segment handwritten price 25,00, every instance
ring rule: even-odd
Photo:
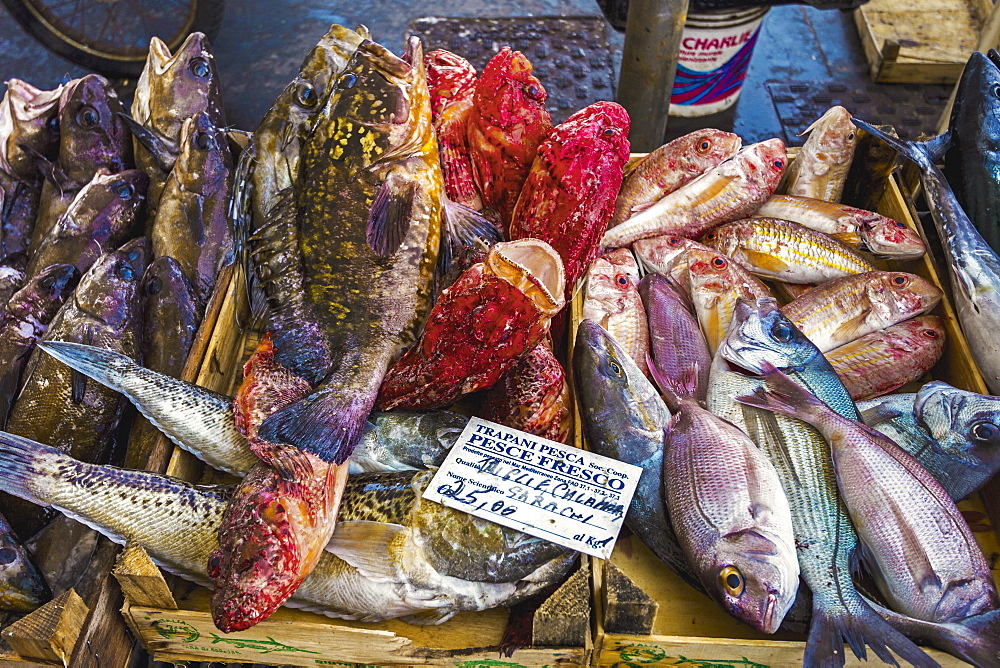
[[[487,492],[489,490],[475,489],[471,489],[463,494],[465,487],[465,482],[460,479],[454,487],[450,484],[441,485],[437,489],[437,493],[444,497],[450,498],[460,503],[471,506],[475,506],[475,510],[485,509],[489,501],[479,501],[477,495]],[[515,506],[506,504],[503,500],[498,500],[489,505],[488,510],[493,513],[505,517],[512,515],[517,510]]]

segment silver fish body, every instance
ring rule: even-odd
[[[805,130],[810,134],[789,169],[786,189],[788,194],[813,198],[839,203],[852,161],[857,140],[857,131],[851,122],[851,114],[843,107],[838,105],[830,108]]]

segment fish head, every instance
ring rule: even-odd
[[[149,181],[148,176],[143,172],[135,169],[112,173],[101,167],[78,195],[71,205],[64,218],[65,222],[72,221],[76,233],[92,233],[104,236],[113,232],[108,231],[123,231],[129,229],[145,199]]]
[[[608,101],[597,101],[574,113],[552,131],[551,136],[554,140],[557,158],[561,155],[564,162],[569,162],[575,153],[579,152],[581,145],[589,145],[606,160],[599,163],[604,166],[607,160],[614,161],[623,168],[630,158],[630,144],[627,137],[630,129],[630,119],[626,109],[616,103]],[[567,175],[580,179],[593,180],[593,175],[584,173],[574,174],[572,168]],[[600,174],[602,179],[610,179],[612,172]],[[565,141],[559,141],[565,136]]]
[[[948,125],[954,132],[966,134],[975,138],[969,142],[983,150],[996,151],[1000,146],[1000,56],[975,51],[970,55],[957,86],[954,104]]]
[[[486,272],[503,279],[526,295],[541,313],[550,317],[562,310],[566,303],[565,294],[565,272],[561,258],[549,244],[538,239],[529,238],[513,241],[496,243],[488,252],[484,262]]]
[[[671,275],[676,281],[679,274],[686,274],[688,266],[688,250],[692,248],[708,248],[698,242],[675,235],[664,235],[637,240],[632,245],[632,249],[638,260],[648,271],[658,273]]]
[[[730,257],[714,249],[699,245],[688,250],[688,272],[691,298],[706,337],[713,350],[729,331],[732,315],[739,299],[754,300],[771,296],[767,287]]]
[[[736,257],[740,252],[740,243],[752,230],[751,226],[743,226],[741,221],[735,221],[710,230],[701,235],[700,240],[703,244],[731,258]]]
[[[754,179],[762,188],[772,191],[776,188],[782,177],[788,164],[787,152],[784,142],[778,138],[772,138],[751,145],[742,149],[737,156],[742,155],[745,159],[745,167],[748,172],[755,175]]]
[[[842,163],[848,161],[853,157],[853,153],[857,140],[857,129],[852,122],[852,117],[849,111],[842,106],[836,105],[830,108],[804,131],[810,133],[809,139],[816,148],[816,157],[824,163]]]
[[[699,175],[708,169],[735,155],[742,148],[742,140],[739,135],[712,128],[707,128],[694,131],[680,138],[680,158],[677,166],[692,175]]]
[[[447,50],[438,49],[427,53],[424,57],[433,118],[437,118],[447,106],[456,100],[469,98],[474,93],[478,73],[469,61]]]
[[[924,426],[937,443],[937,448],[949,457],[976,468],[988,467],[993,471],[1000,466],[1000,398],[959,389],[940,381],[934,381],[923,386],[917,394],[914,404],[914,413],[919,423]]]
[[[718,351],[722,357],[736,367],[757,374],[763,373],[762,363],[766,361],[780,369],[803,366],[824,358],[816,347],[780,310],[775,298],[761,298],[753,302],[742,298],[737,302],[730,328]]]
[[[25,317],[30,313],[32,318],[48,323],[77,286],[80,275],[73,264],[53,264],[44,268],[16,293],[12,297],[6,308],[7,312],[17,317]]]
[[[150,256],[149,241],[144,237],[139,237],[127,243],[117,250],[100,256],[83,277],[73,295],[77,307],[86,314],[105,323],[114,330],[122,330],[131,323],[135,310],[134,305],[138,297],[141,280]]]
[[[867,297],[871,306],[871,319],[880,319],[883,323],[883,327],[909,318],[934,308],[943,296],[942,290],[925,279],[917,275],[905,272],[877,272],[869,272],[866,288]]]
[[[131,159],[131,134],[119,115],[124,111],[119,98],[108,80],[98,75],[92,74],[81,78],[75,86],[66,86],[60,102],[59,122],[60,134],[59,165],[69,180],[82,185],[90,181],[96,169],[103,167],[112,172],[120,172]]]
[[[210,191],[217,192],[219,181],[227,178],[232,169],[232,161],[227,139],[223,130],[217,127],[207,112],[200,112],[182,122],[180,138],[180,151],[173,171],[174,176],[186,191],[201,194]]]
[[[617,302],[625,295],[635,292],[640,281],[638,266],[629,248],[620,248],[609,252],[595,259],[587,273],[586,293],[588,297],[600,301],[609,300]]]
[[[10,79],[7,83],[7,91],[0,105],[0,170],[24,181],[36,181],[39,175],[36,164],[37,156],[53,162],[57,159],[59,144],[59,102],[63,90],[62,86],[50,91],[42,91],[19,79]]]
[[[189,35],[173,55],[162,40],[155,36],[151,38],[146,64],[138,80],[132,110],[133,118],[156,134],[171,148],[176,148],[183,122],[199,112],[206,111],[217,124],[225,124],[218,70],[207,37],[199,31]]]
[[[6,519],[0,516],[0,609],[24,612],[30,612],[49,600],[52,596],[48,586],[43,577],[31,560],[29,552],[16,538]]]
[[[926,246],[917,232],[902,222],[875,213],[865,212],[869,214],[858,224],[859,233],[869,251],[878,256],[904,260],[921,258],[926,250]]]
[[[527,57],[519,51],[514,51],[505,46],[485,65],[476,89],[475,104],[481,116],[487,124],[513,132],[518,127],[529,128],[528,135],[538,137],[537,129],[542,126],[551,127],[551,117],[545,106],[547,92],[541,82],[532,74],[533,68]]]

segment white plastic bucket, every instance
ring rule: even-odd
[[[725,11],[688,15],[679,49],[677,69],[671,98],[670,115],[689,117],[706,115],[721,111],[735,104],[741,91],[760,26],[768,7],[756,7],[748,10]]]

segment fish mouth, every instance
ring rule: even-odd
[[[487,268],[496,276],[505,280],[526,294],[540,311],[547,315],[553,315],[565,306],[565,271],[560,257],[549,244],[541,240],[529,238],[510,242],[502,242],[493,246],[486,259]]]
[[[772,591],[768,595],[765,602],[761,621],[760,630],[765,633],[770,634],[775,633],[778,629],[782,620],[781,616],[779,616],[778,602],[778,598],[776,593]]]
[[[997,68],[1000,69],[1000,53],[995,49],[988,49],[987,56],[988,60]]]

